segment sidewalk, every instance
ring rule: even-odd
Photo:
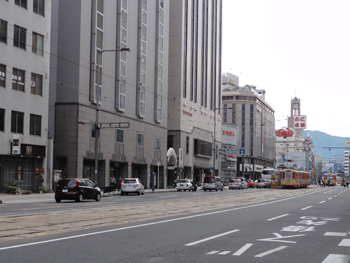
[[[10,194],[0,193],[0,208],[2,204],[14,204],[27,203],[46,202],[51,201],[55,201],[54,197],[54,193],[44,193],[42,194],[36,193],[17,195]],[[178,191],[174,188],[170,188],[168,189],[155,189],[153,192],[152,189],[145,189],[145,194],[160,193],[165,192],[169,192]],[[102,198],[105,197],[117,195],[120,195],[120,192],[115,191],[117,192],[111,193],[106,193],[102,195]]]

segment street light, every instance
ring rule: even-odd
[[[100,132],[99,113],[99,103],[100,99],[99,96],[101,93],[96,89],[96,111],[95,130],[95,174],[94,172],[95,180],[96,185],[98,181],[98,141],[100,136]],[[120,48],[122,49],[114,50],[98,50],[97,53],[97,70],[96,68],[97,78],[96,76],[97,87],[99,87],[100,83],[100,76],[99,72],[100,66],[99,62],[100,60],[100,56],[102,56],[102,53],[107,52],[121,52],[126,51],[130,52],[130,48]]]

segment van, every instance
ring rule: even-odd
[[[204,178],[203,185],[203,189],[204,191],[209,190],[209,191],[214,190],[218,191],[220,189],[222,192],[224,187],[224,186],[222,181],[220,177],[212,176],[205,176]]]

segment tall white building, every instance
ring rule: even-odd
[[[49,65],[50,51],[51,0],[2,0],[0,4],[0,191],[6,191],[9,181],[14,182],[22,189],[38,192],[38,186],[46,185],[49,181],[50,170],[46,166],[48,138]]]
[[[204,175],[217,174],[218,168],[218,157],[220,145],[221,124],[221,81],[222,27],[222,0],[171,0],[170,5],[169,55],[168,110],[168,149],[173,149],[178,157],[179,161],[168,167],[168,180],[170,184],[178,176],[182,178],[193,178],[200,183]],[[178,174],[173,172],[176,165]]]

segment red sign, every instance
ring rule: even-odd
[[[234,132],[232,131],[230,131],[222,130],[222,133],[223,135],[234,136]]]
[[[284,128],[280,129],[277,131],[275,133],[277,137],[292,137],[294,133],[293,131],[288,128],[282,129]]]
[[[294,116],[294,128],[297,129],[306,129],[306,115],[303,115],[299,116]]]

